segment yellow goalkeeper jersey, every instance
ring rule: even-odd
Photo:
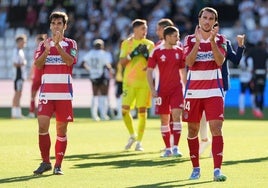
[[[147,62],[146,58],[141,54],[139,54],[131,59],[129,63],[126,66],[124,70],[123,81],[123,87],[128,87],[145,88],[149,88],[149,87],[146,74]],[[154,43],[150,40],[146,39],[137,40],[132,37],[130,37],[122,42],[120,52],[119,58],[125,58],[129,54],[140,44],[145,44],[150,52],[152,51],[154,47]]]

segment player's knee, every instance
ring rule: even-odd
[[[147,108],[145,107],[142,107],[138,108],[138,113],[141,113],[146,114],[147,110]]]
[[[146,111],[144,112],[139,112],[138,114],[138,118],[147,118],[147,112]]]
[[[122,108],[122,115],[125,116],[125,115],[130,113],[130,109],[124,108]]]

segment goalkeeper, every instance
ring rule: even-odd
[[[144,151],[141,143],[145,128],[146,124],[147,114],[147,108],[149,108],[151,104],[151,95],[149,87],[146,76],[147,60],[149,56],[149,52],[153,49],[154,45],[153,41],[146,39],[147,31],[147,20],[137,19],[132,22],[133,34],[127,39],[122,42],[120,50],[120,62],[125,69],[123,77],[123,85],[122,108],[122,113],[124,122],[130,136],[127,144],[125,147],[126,150],[130,149],[132,145],[136,142],[135,151]],[[137,129],[134,129],[133,120],[130,110],[135,107],[138,109],[138,125]]]

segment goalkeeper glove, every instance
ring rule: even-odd
[[[130,60],[134,57],[140,54],[140,51],[139,53],[138,49],[140,45],[138,46],[128,55],[128,59]]]
[[[147,46],[144,44],[140,44],[138,47],[138,49],[139,53],[143,55],[146,59],[147,60],[149,56],[149,52]]]

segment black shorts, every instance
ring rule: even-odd
[[[117,85],[116,92],[116,97],[119,98],[121,96],[122,92],[122,82],[116,82],[116,87]]]
[[[94,79],[90,79],[93,85],[95,86],[99,86],[103,85],[108,86],[109,84],[109,79],[107,79],[102,77],[100,78]]]

